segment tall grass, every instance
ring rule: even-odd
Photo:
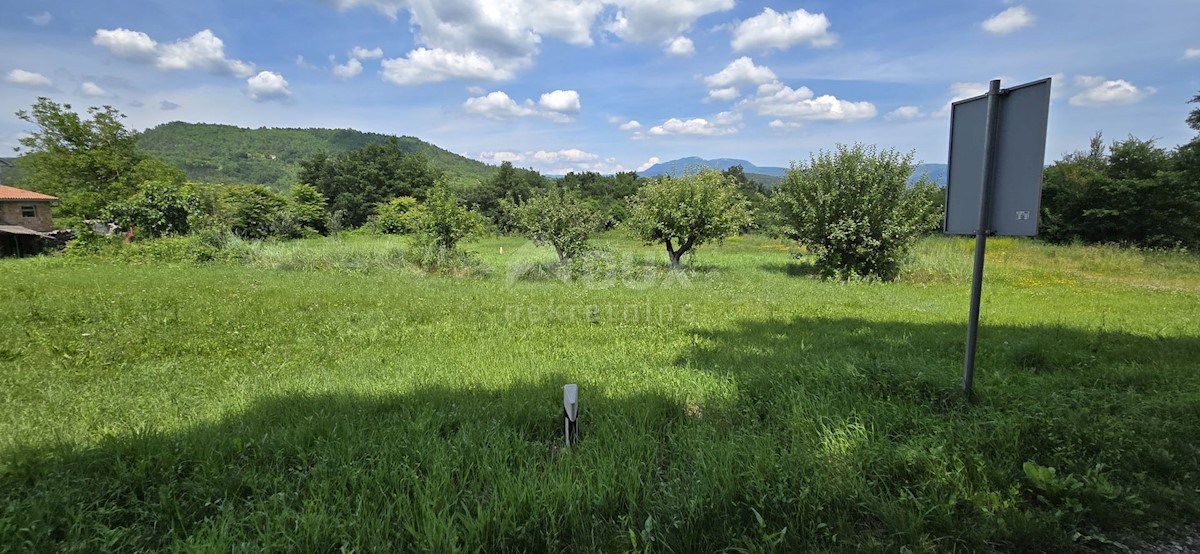
[[[1200,320],[1200,262],[1190,255],[1047,246],[1022,240],[991,241],[974,404],[958,393],[971,251],[969,240],[933,239],[920,244],[904,275],[895,283],[826,282],[810,277],[788,244],[746,236],[700,249],[687,273],[598,271],[583,280],[521,278],[520,270],[553,260],[554,253],[508,237],[471,243],[491,274],[467,279],[418,271],[397,261],[406,244],[393,238],[351,237],[259,245],[241,263],[169,264],[59,258],[1,261],[0,362],[0,550],[603,551],[1054,551],[1143,539],[1200,518]],[[583,442],[569,449],[561,446],[561,384],[581,385]],[[625,267],[656,267],[665,254],[610,234],[598,240]]]

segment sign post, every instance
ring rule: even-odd
[[[991,235],[1036,236],[1041,192],[1051,80],[1047,78],[1008,89],[1001,89],[999,80],[991,81],[986,95],[960,101],[952,104],[950,149],[944,232],[948,234],[973,234],[976,240],[962,387],[968,400],[972,395],[987,236]]]

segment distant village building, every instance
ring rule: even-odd
[[[0,256],[18,256],[35,252],[40,249],[41,243],[40,239],[46,238],[48,233],[54,230],[51,209],[51,204],[60,200],[55,197],[9,186],[0,185]]]

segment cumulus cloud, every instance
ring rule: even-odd
[[[731,101],[740,96],[740,92],[738,88],[734,87],[727,87],[710,90],[708,96],[704,101],[719,101],[724,102]]]
[[[897,108],[885,116],[885,120],[890,121],[904,121],[913,120],[921,117],[924,115],[917,106],[908,105]]]
[[[641,129],[642,125],[639,121],[635,120],[632,120],[622,123],[618,126],[619,129],[625,131],[631,131]]]
[[[756,65],[751,58],[743,56],[733,61],[717,73],[705,77],[704,82],[711,89],[725,88],[748,84],[758,85],[777,81],[777,77],[773,71],[766,67]]]
[[[159,109],[165,111],[172,111],[177,109],[182,106],[177,103],[165,100],[162,100],[159,105]]]
[[[373,49],[367,49],[356,45],[350,52],[350,56],[359,60],[380,58],[383,56],[383,52],[381,48],[377,47]]]
[[[470,98],[464,102],[463,109],[467,112],[485,116],[492,119],[503,120],[531,116],[541,116],[556,122],[563,123],[572,121],[572,115],[577,114],[581,108],[579,93],[573,90],[556,90],[541,95],[536,105],[532,99],[526,99],[523,103],[518,103],[502,91],[496,91],[480,96]]]
[[[246,77],[254,73],[254,64],[226,57],[223,41],[206,28],[190,37],[165,44],[157,42],[145,33],[122,28],[112,29],[98,29],[93,37],[93,44],[107,49],[116,56],[140,62],[153,62],[156,68],[163,70],[186,70],[197,69],[216,74]]]
[[[601,173],[614,173],[625,169],[612,157],[605,157],[576,148],[555,150],[544,150],[520,152],[514,151],[492,151],[479,153],[475,158],[486,163],[495,164],[506,162],[525,165],[548,175],[560,175],[572,172],[594,171]]]
[[[1147,87],[1138,87],[1125,80],[1106,80],[1101,76],[1076,76],[1076,85],[1084,88],[1084,90],[1070,98],[1069,104],[1073,106],[1090,107],[1131,104],[1136,102],[1155,92],[1155,88]]]
[[[1184,59],[1200,59],[1200,48],[1187,48],[1184,53]]]
[[[468,98],[463,104],[463,109],[469,113],[481,115],[493,119],[502,120],[533,115],[537,113],[531,100],[527,100],[523,105],[517,103],[503,91],[494,91],[484,96]]]
[[[49,12],[43,10],[43,12],[33,15],[27,17],[32,23],[38,26],[44,26],[48,24],[52,21],[53,17]]]
[[[260,102],[275,100],[284,100],[290,97],[291,93],[288,87],[288,83],[281,74],[269,71],[261,71],[256,75],[247,79],[247,93],[251,99]]]
[[[20,69],[13,69],[6,74],[5,79],[6,82],[19,86],[31,88],[49,88],[53,86],[53,82],[47,77],[39,73]]]
[[[381,62],[383,79],[398,85],[415,85],[443,81],[454,78],[477,79],[496,81],[510,80],[514,77],[514,68],[500,66],[491,59],[476,52],[460,53],[439,49],[419,48],[408,53],[405,58],[386,59]]]
[[[636,170],[638,172],[644,171],[648,169],[661,162],[660,157],[652,156],[644,163],[639,166]]]
[[[616,0],[609,3],[617,7],[617,12],[605,26],[606,30],[624,40],[635,42],[647,42],[665,40],[678,35],[689,28],[698,18],[711,14],[732,9],[735,4],[734,0],[676,0],[669,2],[658,0]]]
[[[993,16],[982,22],[981,27],[987,32],[1000,35],[1004,35],[1033,24],[1035,17],[1023,6],[1013,6]]]
[[[540,95],[539,106],[545,110],[566,114],[571,114],[578,113],[581,108],[580,97],[577,91],[573,90],[557,90]]]
[[[816,96],[812,90],[804,86],[794,89],[778,82],[759,85],[755,96],[739,102],[738,108],[751,110],[761,116],[774,117],[796,121],[857,121],[871,118],[876,115],[876,107],[870,102],[855,102],[839,99],[831,95]]]
[[[348,80],[353,78],[361,73],[363,69],[361,62],[356,58],[351,58],[344,64],[337,64],[335,56],[330,56],[330,60],[332,64],[332,72],[335,77],[341,80]]]
[[[752,51],[786,50],[795,45],[806,44],[815,47],[825,47],[834,45],[837,41],[836,35],[829,32],[830,23],[827,17],[822,13],[813,14],[803,9],[782,13],[767,7],[761,14],[742,21],[734,28],[731,46],[737,52]]]
[[[699,136],[718,136],[738,133],[742,118],[740,113],[731,111],[718,113],[713,119],[699,118],[683,119],[671,118],[656,126],[650,128],[647,133],[652,136],[682,135]]]
[[[800,122],[786,122],[780,119],[776,119],[769,122],[768,127],[772,129],[782,130],[785,129],[792,129],[799,128],[803,126]]]
[[[81,84],[80,91],[87,96],[96,97],[103,97],[108,95],[108,92],[100,86],[93,82],[88,81]]]
[[[684,57],[692,55],[695,51],[693,42],[690,38],[683,36],[679,36],[666,42],[664,46],[664,51],[669,55],[677,57]]]

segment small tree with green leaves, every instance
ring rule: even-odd
[[[702,172],[678,177],[662,176],[643,186],[631,200],[629,214],[625,223],[634,234],[648,244],[662,243],[666,247],[672,268],[680,268],[682,255],[707,242],[719,241],[740,231],[751,222],[751,214],[748,202],[735,183],[716,169]]]
[[[484,218],[478,213],[463,206],[455,195],[440,181],[429,193],[427,199],[419,206],[415,220],[416,231],[419,239],[445,250],[453,250],[459,241],[482,231]]]
[[[565,262],[586,251],[588,238],[601,226],[601,219],[577,194],[562,187],[556,187],[543,194],[536,196],[513,209],[516,222],[524,235],[539,245],[549,244],[554,247],[561,263]]]
[[[412,232],[416,230],[420,213],[417,200],[409,196],[402,196],[393,199],[389,202],[378,204],[370,222],[373,229],[377,232],[384,234],[403,234]]]
[[[889,281],[898,275],[901,261],[915,240],[928,229],[938,213],[930,189],[936,186],[924,179],[910,186],[908,179],[913,172],[912,153],[901,155],[894,149],[879,151],[873,146],[839,144],[833,152],[822,151],[812,156],[807,163],[793,164],[776,194],[786,234],[808,246],[817,256],[816,267],[828,277],[876,277]]]
[[[303,228],[312,230],[309,232],[326,233],[326,199],[314,185],[300,183],[292,186],[289,192],[290,196],[290,210],[294,213],[297,224]]]
[[[186,187],[166,182],[150,181],[142,184],[137,193],[122,201],[110,203],[104,212],[105,219],[112,221],[122,228],[134,230],[139,236],[150,238],[168,235],[184,235],[190,232],[190,223],[201,210],[201,202],[199,197]]]

